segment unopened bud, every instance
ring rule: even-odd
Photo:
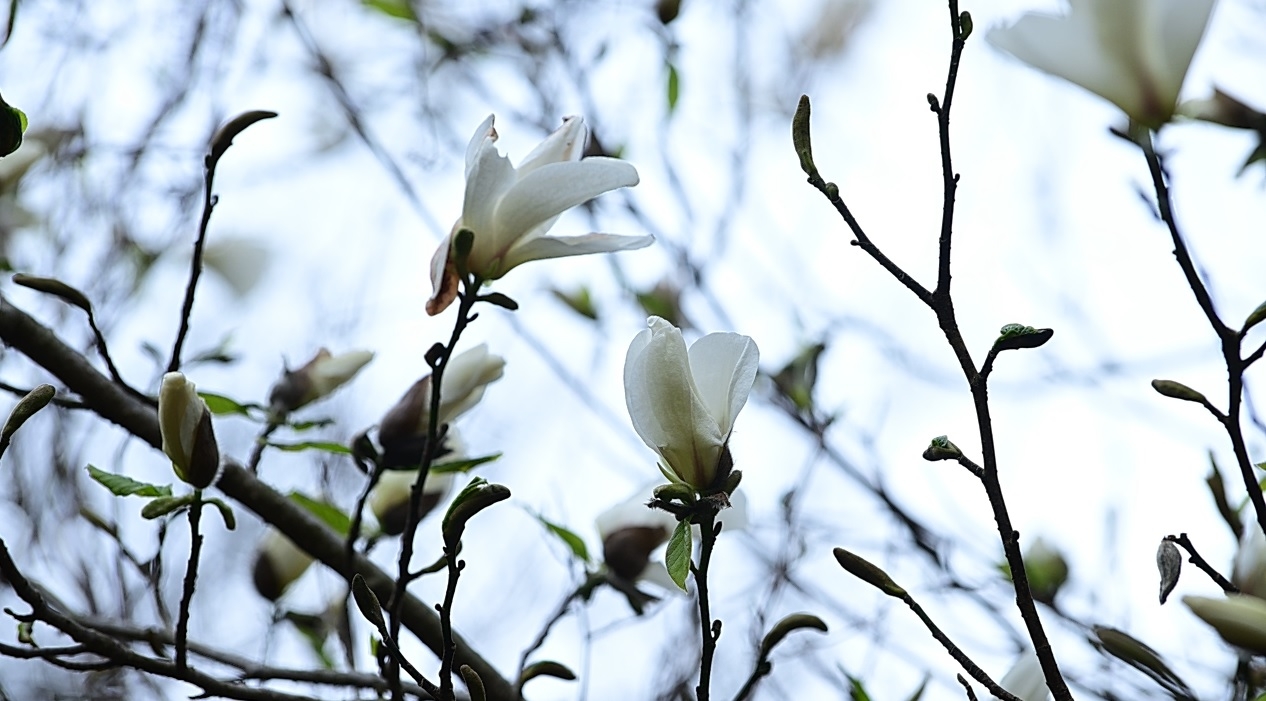
[[[622,528],[606,535],[603,544],[603,556],[609,570],[621,578],[630,581],[636,580],[645,570],[649,563],[651,553],[666,541],[671,533],[670,529],[660,526],[637,526]]]
[[[183,481],[199,489],[207,487],[214,482],[220,468],[219,451],[211,421],[211,415],[204,401],[197,395],[195,385],[180,372],[171,372],[164,376],[160,389],[158,407],[162,448],[171,460],[177,476]]]
[[[253,568],[253,582],[258,593],[271,601],[276,601],[292,583],[301,577],[313,562],[313,558],[294,544],[289,538],[275,530],[269,530],[257,552]]]
[[[335,356],[322,347],[309,362],[295,370],[286,369],[282,376],[270,391],[269,406],[274,415],[283,416],[288,413],[330,394],[349,381],[373,358],[374,354],[368,351],[355,351]]]

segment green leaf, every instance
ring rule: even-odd
[[[862,680],[851,675],[847,675],[850,685],[850,697],[851,701],[871,701],[871,698],[865,688]]]
[[[591,562],[585,541],[572,531],[547,519],[539,514],[534,514],[535,518],[551,533],[559,538],[571,551],[575,557],[587,563]]]
[[[141,513],[143,518],[151,520],[176,512],[190,505],[194,497],[192,493],[178,497],[164,496],[154,498],[143,507]]]
[[[456,473],[467,473],[481,465],[495,461],[501,457],[503,453],[496,453],[480,457],[465,459],[446,462],[433,465],[430,469],[429,474]]]
[[[362,5],[367,8],[373,10],[390,17],[415,22],[420,21],[407,0],[362,0]]]
[[[672,63],[667,63],[667,82],[666,86],[667,110],[670,117],[675,111],[679,96],[679,74],[676,68]]]
[[[202,398],[213,415],[232,415],[251,416],[251,410],[257,410],[263,411],[264,407],[258,404],[244,404],[226,396],[207,392],[198,392],[198,395]]]
[[[296,432],[301,432],[317,428],[323,428],[334,424],[336,422],[331,418],[321,418],[317,419],[289,422],[286,425],[292,430]]]
[[[351,519],[337,507],[328,502],[314,499],[298,491],[292,491],[286,496],[291,500],[311,513],[341,536],[346,537],[350,531]]]
[[[266,445],[288,452],[299,452],[307,450],[316,450],[338,455],[351,455],[351,449],[347,446],[340,443],[328,441],[306,441],[294,443],[279,443],[270,441]]]
[[[155,485],[138,481],[125,476],[100,470],[94,466],[88,465],[87,470],[91,478],[104,486],[117,496],[127,496],[134,495],[144,497],[171,497],[172,493],[170,485]]]
[[[224,522],[226,529],[231,531],[236,529],[236,522],[235,515],[230,506],[222,500],[217,498],[203,499],[204,502],[215,506],[219,511]]]
[[[688,521],[679,521],[668,543],[665,559],[665,565],[673,581],[684,591],[686,579],[690,571],[693,546],[692,541],[692,532]]]

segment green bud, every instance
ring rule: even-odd
[[[965,41],[972,33],[973,29],[973,21],[970,13],[966,11],[962,11],[959,16],[960,33],[958,38]]]
[[[776,645],[780,643],[787,635],[796,630],[803,629],[813,629],[826,633],[828,629],[827,625],[819,617],[805,613],[797,613],[784,617],[772,628],[762,641],[759,655],[760,659],[765,659]]]
[[[661,501],[680,501],[686,503],[693,503],[695,500],[695,493],[693,487],[684,483],[676,482],[660,485],[654,488],[653,493],[654,498]]]
[[[1156,561],[1160,577],[1159,602],[1163,605],[1179,580],[1182,562],[1182,557],[1176,545],[1167,539],[1162,539],[1156,554]]]
[[[0,432],[0,452],[7,446],[15,432],[31,417],[50,403],[56,392],[55,388],[48,384],[41,384],[31,390],[15,405]]]
[[[834,556],[842,567],[852,575],[873,586],[890,596],[903,599],[908,596],[907,592],[893,581],[884,571],[868,561],[842,548],[836,547],[833,551]]]
[[[446,547],[450,553],[455,549],[462,536],[467,522],[479,512],[492,505],[509,498],[511,494],[509,489],[502,485],[489,483],[482,478],[475,478],[456,498],[443,519],[442,528]]]
[[[793,118],[792,127],[793,144],[799,159],[802,170],[811,178],[819,177],[817,169],[813,159],[810,130],[810,116],[811,110],[810,101],[807,95],[802,95],[799,101],[797,109]]]
[[[475,670],[468,665],[463,664],[459,668],[459,672],[469,693],[471,701],[486,701],[486,692],[482,680]]]
[[[926,460],[930,461],[951,460],[956,460],[962,457],[961,450],[944,435],[933,438],[927,449],[923,452],[922,457]]]
[[[573,671],[564,665],[554,661],[541,661],[526,666],[519,678],[519,684],[521,685],[534,678],[542,676],[571,681],[577,678]]]
[[[24,287],[55,296],[72,305],[77,307],[90,314],[92,310],[91,304],[86,296],[75,288],[57,279],[32,276],[18,273],[14,275],[12,279],[14,283]]]
[[[1049,341],[1054,333],[1053,329],[1045,328],[1040,329],[1020,324],[1006,324],[1000,330],[1000,336],[994,341],[994,351],[999,352],[1007,350],[1037,348]]]
[[[378,629],[383,630],[386,626],[379,600],[360,574],[355,574],[351,586],[354,599],[362,615]]]
[[[1151,382],[1152,388],[1162,395],[1176,399],[1204,404],[1208,401],[1203,394],[1181,383],[1172,380],[1156,379]]]

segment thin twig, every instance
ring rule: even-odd
[[[972,661],[935,623],[909,593],[905,593],[901,598],[926,626],[934,638],[944,646],[951,656],[973,679],[985,686],[988,691],[1002,701],[1023,701],[1003,688],[991,679],[986,672]]]
[[[1183,532],[1179,536],[1167,535],[1163,540],[1175,543],[1184,548],[1189,554],[1188,561],[1203,571],[1228,594],[1239,593],[1238,587],[1228,580],[1207,562],[1196,550],[1187,533]]]
[[[188,624],[191,604],[195,589],[199,561],[203,538],[199,530],[202,510],[201,491],[197,489],[192,503],[189,508],[189,519],[191,539],[191,549],[184,580],[182,597],[180,605],[176,630],[176,664],[179,669],[185,669],[187,665],[187,644]]]

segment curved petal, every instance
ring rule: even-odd
[[[431,262],[431,278],[433,289],[432,295],[425,305],[425,309],[428,315],[433,316],[443,312],[457,297],[458,277],[455,266],[452,262],[451,251],[451,235],[445,237],[436,251]]]
[[[517,240],[541,223],[569,209],[614,189],[636,185],[639,181],[636,169],[630,163],[610,158],[591,158],[576,162],[545,164],[526,174],[501,197],[496,209],[495,218],[499,238],[505,241]]]
[[[494,127],[495,115],[490,114],[476,129],[467,147],[465,155],[466,171],[468,179],[480,151],[484,146],[486,141],[490,144],[496,141],[498,136]]]
[[[502,252],[512,241],[500,241],[496,221],[496,214],[500,202],[506,193],[512,189],[517,179],[515,171],[508,158],[498,153],[491,139],[486,139],[480,146],[468,171],[462,214],[458,227],[468,229],[474,233],[473,245],[468,262],[471,272],[482,272],[484,265]]]
[[[564,119],[563,125],[555,131],[540,144],[518,165],[517,169],[520,177],[544,165],[551,163],[577,161],[583,153],[588,137],[588,131],[584,124],[583,118],[579,116],[572,116]]]
[[[694,343],[689,352],[691,371],[702,401],[715,421],[724,442],[732,429],[735,418],[745,404],[756,377],[759,359],[759,353],[754,341],[749,337],[734,333],[714,333],[703,337]]]
[[[1157,14],[1154,39],[1159,52],[1159,57],[1164,63],[1159,67],[1172,81],[1172,90],[1165,95],[1169,106],[1176,102],[1190,64],[1206,30],[1214,5],[1214,0],[1165,0],[1157,3],[1153,11]]]
[[[591,233],[586,235],[574,237],[537,237],[512,248],[502,259],[496,273],[498,278],[512,268],[529,261],[644,248],[655,242],[653,236],[626,236],[596,233]]]

